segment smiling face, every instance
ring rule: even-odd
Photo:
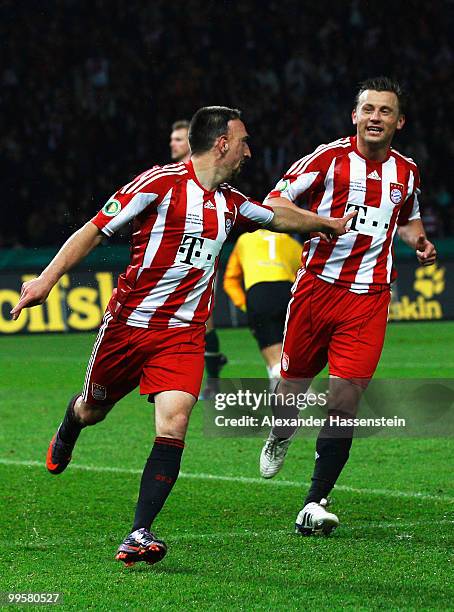
[[[388,91],[365,90],[360,94],[356,108],[352,111],[352,118],[353,124],[357,126],[357,140],[360,151],[366,155],[368,151],[387,151],[390,145],[396,130],[400,130],[403,126],[405,122],[405,118],[400,112],[398,99],[395,93]]]

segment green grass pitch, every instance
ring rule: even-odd
[[[27,592],[63,592],[63,609],[136,610],[366,610],[453,609],[454,596],[452,579],[454,508],[452,439],[361,439],[354,442],[351,458],[332,496],[342,525],[330,538],[300,538],[292,534],[293,523],[312,471],[314,440],[296,439],[283,470],[272,482],[258,480],[258,457],[262,443],[260,438],[215,439],[203,436],[201,403],[194,410],[183,460],[182,475],[154,527],[170,548],[164,562],[153,567],[141,563],[128,570],[113,560],[116,548],[131,526],[140,475],[153,439],[153,407],[135,392],[121,402],[103,423],[82,433],[70,468],[58,478],[48,475],[43,465],[47,444],[59,422],[69,396],[80,388],[94,336],[86,334],[1,338],[0,414],[1,556],[0,591]],[[452,377],[454,362],[454,323],[390,324],[378,375],[384,377]],[[231,359],[223,374],[232,377],[265,377],[265,370],[249,330],[220,330],[222,349]]]

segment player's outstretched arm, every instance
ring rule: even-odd
[[[295,206],[278,204],[276,206],[272,198],[265,202],[272,207],[275,214],[269,226],[273,230],[279,232],[322,233],[328,236],[339,236],[344,234],[349,231],[347,224],[357,213],[356,211],[352,212],[341,218],[333,218],[320,216],[312,212],[300,209]],[[277,201],[282,198],[276,198]]]
[[[103,235],[101,231],[91,222],[87,222],[83,227],[78,230],[68,239],[51,262],[36,279],[28,281],[22,285],[20,299],[17,304],[11,311],[14,320],[18,318],[23,308],[35,306],[43,303],[47,298],[52,288],[64,274],[72,268],[95,248],[101,242]]]
[[[417,258],[420,264],[426,266],[431,265],[435,262],[437,255],[436,249],[432,242],[427,239],[422,221],[419,219],[415,219],[410,221],[406,224],[398,227],[398,235],[408,246],[416,251]]]

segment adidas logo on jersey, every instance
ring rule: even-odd
[[[214,204],[210,201],[208,201],[204,204],[204,208],[207,209],[211,209],[216,210],[216,208]]]
[[[376,180],[381,180],[381,178],[377,171],[375,170],[373,171],[367,175],[368,180],[369,179]]]

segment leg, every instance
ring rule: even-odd
[[[270,379],[271,385],[274,389],[279,379],[280,371],[280,358],[282,350],[282,343],[278,342],[269,346],[264,347],[261,351],[263,357],[267,366],[268,375]]]
[[[303,509],[299,512],[295,524],[295,532],[302,535],[309,535],[319,532],[329,535],[339,524],[337,516],[327,511],[328,497],[348,459],[353,435],[353,426],[347,426],[339,425],[331,420],[333,417],[350,418],[355,417],[362,392],[362,387],[349,380],[331,377],[327,418],[319,434],[316,445],[316,457],[311,486],[305,500]]]
[[[328,418],[319,435],[316,448],[316,459],[311,488],[306,498],[306,503],[317,502],[326,497],[333,487],[348,459],[353,435],[353,427],[342,427],[330,422],[331,417],[351,418],[356,416],[362,393],[374,373],[379,361],[384,341],[388,306],[390,297],[389,292],[385,291],[379,294],[359,295],[347,292],[342,299],[339,322],[331,339],[329,348],[330,390],[328,408]]]
[[[300,415],[299,411],[293,399],[299,395],[307,393],[313,378],[296,379],[284,378],[282,376],[275,391],[276,397],[273,407],[273,414],[275,418],[280,419],[298,418]],[[272,434],[281,439],[289,439],[295,434],[298,428],[286,426],[280,427],[275,426],[272,430]]]
[[[59,429],[59,435],[63,442],[74,445],[82,429],[87,426],[94,425],[104,419],[113,406],[113,404],[98,406],[90,404],[83,399],[82,395],[78,394],[71,399],[68,405],[66,413],[62,423]]]
[[[144,528],[149,529],[154,519],[164,504],[178,476],[190,414],[198,396],[203,372],[203,352],[204,328],[198,328],[194,330],[184,328],[179,331],[175,330],[165,330],[160,333],[164,339],[159,345],[159,353],[145,365],[140,385],[140,393],[150,393],[155,404],[156,439],[144,469],[134,523],[134,529]]]
[[[312,502],[318,503],[324,498],[328,497],[348,459],[353,437],[353,426],[345,426],[339,425],[332,421],[333,417],[352,418],[356,416],[363,389],[360,385],[348,380],[331,376],[327,418],[319,434],[316,444],[316,457],[314,470],[312,478],[312,484],[305,500],[305,505]]]
[[[94,425],[105,418],[113,405],[95,406],[85,402],[80,394],[76,394],[70,401],[68,405],[62,422],[56,433],[52,439],[48,449],[46,460],[46,465],[49,472],[55,475],[59,474],[65,470],[71,459],[72,452],[79,436],[83,428],[87,426]]]
[[[282,426],[275,425],[271,430],[260,455],[260,473],[263,478],[271,478],[275,476],[282,467],[290,445],[295,435],[298,430],[297,426],[286,425]],[[296,380],[281,378],[274,392],[274,402],[272,406],[273,415],[275,419],[296,419],[300,416],[298,408],[292,400],[297,395],[307,393],[312,379]]]
[[[139,382],[143,358],[140,352],[135,353],[130,350],[131,335],[138,333],[126,326],[114,321],[110,313],[106,313],[96,339],[87,370],[83,391],[72,398],[68,405],[62,422],[56,433],[52,439],[47,452],[46,463],[49,472],[53,474],[59,474],[65,470],[71,459],[72,452],[82,429],[87,426],[94,425],[104,419],[115,403],[137,386]]]
[[[294,294],[288,305],[281,362],[281,378],[275,391],[276,395],[273,407],[273,415],[277,418],[295,418],[299,417],[299,412],[292,398],[299,394],[306,393],[314,376],[323,369],[327,359],[328,334],[316,327],[316,323],[312,319],[312,306],[314,279],[311,275],[303,274],[299,278]],[[297,430],[297,427],[282,426],[272,428],[260,455],[260,475],[265,478],[272,478],[281,468],[293,437]]]
[[[221,353],[219,339],[215,328],[213,326],[209,331],[208,328],[205,337],[206,344],[205,353],[205,366],[207,374],[210,379],[215,379],[219,377],[220,370],[227,362],[226,356]]]
[[[216,331],[214,323],[214,317],[212,313],[206,322],[205,345],[205,366],[207,374],[209,378],[218,378],[220,371],[227,363],[227,358],[220,350],[220,345],[219,338]]]
[[[83,399],[81,394],[74,403],[74,413],[76,420],[81,423],[82,427],[94,425],[103,420],[104,420],[108,413],[113,408],[114,404],[100,405],[91,404]]]
[[[246,296],[248,319],[248,324],[256,340],[267,367],[268,376],[270,380],[270,390],[274,391],[279,379],[283,337],[287,307],[290,297],[291,283],[282,281],[259,282],[248,289]]]
[[[122,543],[117,552],[116,559],[130,565],[138,561],[144,561],[151,564],[161,560],[168,551],[165,543],[148,530],[166,501],[178,476],[186,432],[190,415],[199,393],[203,370],[203,357],[204,327],[176,330],[152,330],[156,345],[159,350],[148,359],[144,366],[140,383],[141,394],[149,394],[149,401],[155,402],[157,436],[143,471],[132,532]]]
[[[282,350],[282,342],[278,342],[269,346],[264,347],[261,351],[263,357],[268,367],[273,367],[278,364],[280,368],[280,358]]]
[[[346,291],[343,296],[334,287],[333,302],[339,296],[339,301],[333,307],[334,316],[339,316],[329,347],[330,389],[327,418],[317,440],[315,465],[310,489],[306,497],[305,503],[296,520],[297,533],[308,534],[320,531],[328,533],[339,524],[337,517],[326,511],[327,499],[348,459],[353,437],[353,426],[339,424],[332,417],[352,418],[356,416],[363,391],[372,377],[378,364],[384,340],[389,299],[389,292],[369,295],[357,295]]]
[[[56,433],[49,444],[46,460],[46,465],[49,472],[55,475],[59,474],[65,470],[71,459],[72,452],[79,436],[83,428],[103,420],[113,405],[109,405],[101,407],[92,406],[84,401],[81,395],[77,394],[70,401],[68,405],[62,422]]]
[[[209,399],[215,395],[219,390],[219,385],[218,380],[221,369],[227,364],[227,358],[224,354],[220,352],[220,345],[218,336],[214,325],[213,316],[211,315],[207,322],[207,325],[205,337],[205,367],[207,375],[207,385],[202,394],[204,399]]]
[[[143,472],[134,523],[132,531],[142,528],[149,530],[153,521],[163,506],[178,476],[186,432],[191,411],[195,403],[195,396],[182,391],[165,391],[155,395],[156,425],[156,438],[150,455],[147,461]]]

